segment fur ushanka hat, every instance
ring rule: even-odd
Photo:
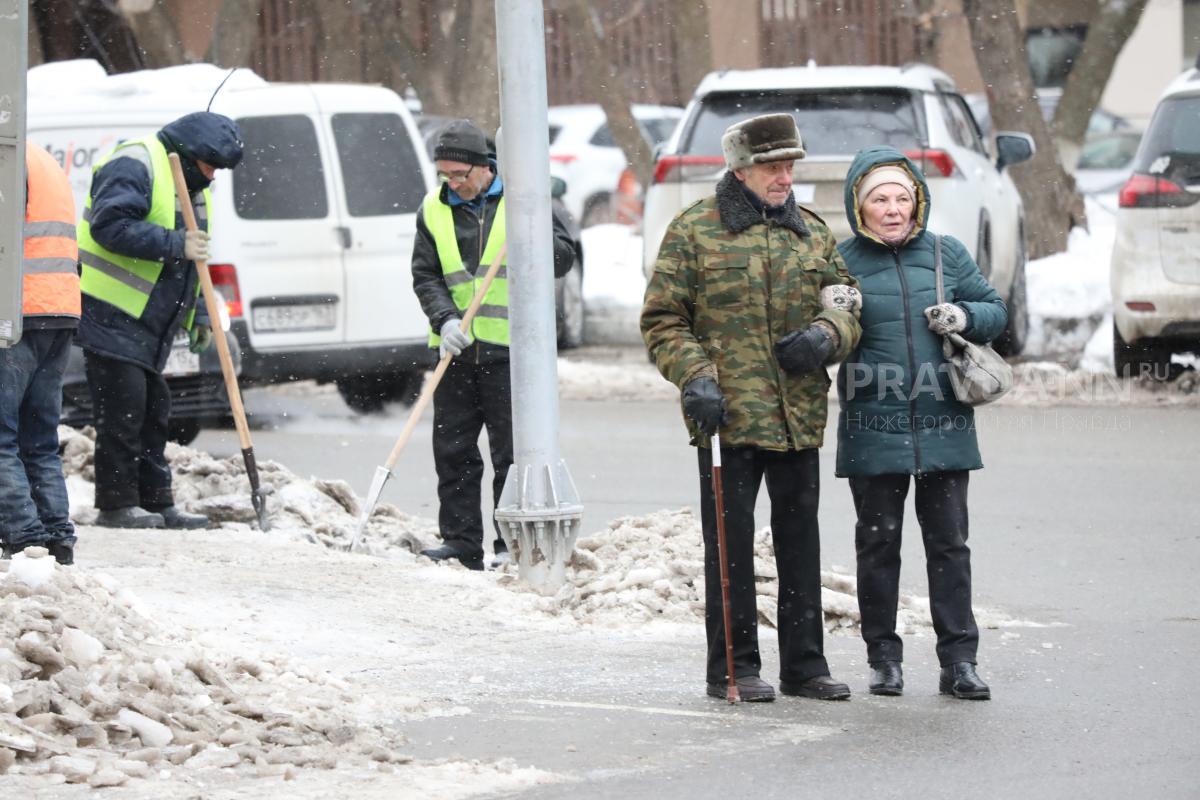
[[[756,163],[766,163],[776,161],[804,159],[805,152],[797,126],[793,117],[785,112],[758,116],[730,126],[722,136],[722,147],[727,167],[731,170],[746,168]]]

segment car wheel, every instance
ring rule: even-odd
[[[1115,372],[1117,376],[1127,378],[1150,377],[1156,380],[1168,380],[1171,376],[1171,350],[1152,343],[1138,342],[1131,344],[1125,341],[1114,320],[1113,327],[1113,347]]]
[[[351,376],[338,379],[337,385],[340,396],[349,407],[358,413],[367,414],[381,413],[387,403],[396,402],[411,405],[418,396],[424,380],[423,370],[401,372],[390,375]]]
[[[169,421],[168,432],[168,439],[181,445],[190,445],[197,437],[201,429],[201,422],[199,418],[193,417],[185,417],[181,418],[171,417]]]
[[[581,227],[585,228],[600,224],[607,224],[615,222],[615,216],[610,195],[606,194],[597,194],[590,198],[586,203],[582,214]]]
[[[584,341],[584,325],[585,309],[582,288],[582,268],[577,260],[567,275],[563,277],[557,312],[557,339],[559,349],[568,349],[581,346]]]
[[[995,343],[995,348],[998,353],[1007,357],[1019,356],[1023,351],[1028,338],[1029,320],[1026,286],[1026,256],[1022,231],[1015,265],[1012,285],[1009,294],[1009,299],[1006,305],[1008,313],[1008,323],[1004,332]]]

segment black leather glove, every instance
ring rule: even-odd
[[[835,343],[824,325],[815,323],[804,329],[790,332],[777,342],[774,349],[777,361],[784,370],[792,374],[800,374],[813,371],[824,366],[833,355],[835,350]]]
[[[692,380],[685,386],[682,394],[684,410],[687,416],[695,422],[705,436],[711,437],[727,419],[726,402],[716,381],[709,376],[702,376]]]

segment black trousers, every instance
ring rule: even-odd
[[[105,357],[85,349],[85,373],[93,404],[93,414],[96,430],[95,466],[96,486],[95,507],[103,511],[132,506],[155,509],[173,505],[171,470],[165,457],[171,402],[169,389],[163,375],[131,363]]]
[[[433,453],[438,482],[440,533],[445,543],[456,548],[461,555],[471,557],[482,556],[483,526],[481,507],[481,487],[484,465],[479,446],[480,433],[486,425],[494,475],[493,488],[494,505],[499,499],[513,456],[510,368],[507,361],[484,364],[472,364],[465,361],[453,360],[434,393]],[[504,546],[496,526],[496,549],[503,550]]]
[[[932,619],[937,639],[936,651],[942,666],[960,662],[975,663],[979,636],[972,610],[970,551],[966,543],[968,536],[968,470],[930,473],[914,478],[916,511],[924,543]],[[903,660],[903,643],[895,631],[899,591],[901,534],[910,477],[907,473],[850,478],[850,486],[857,513],[856,536],[858,597],[863,638],[867,646],[869,663]]]
[[[781,680],[791,683],[830,673],[823,652],[824,625],[821,598],[818,512],[819,490],[819,463],[817,449],[779,452],[747,447],[722,448],[722,476],[729,569],[732,636],[735,677],[758,676],[761,668],[757,631],[757,612],[753,558],[755,525],[754,507],[764,475],[771,504],[771,526],[778,577],[778,631]],[[708,650],[706,679],[711,683],[724,683],[727,678],[715,506],[712,485],[712,450],[698,448],[701,495],[701,515],[705,549],[706,627]]]

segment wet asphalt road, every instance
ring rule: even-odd
[[[703,696],[700,630],[694,643],[631,637],[614,653],[611,637],[575,638],[558,653],[530,653],[529,674],[555,671],[551,680],[513,680],[514,690],[488,702],[474,701],[470,716],[428,719],[405,726],[418,757],[506,758],[572,777],[574,781],[524,792],[530,798],[869,797],[1200,798],[1200,589],[1200,409],[995,407],[980,411],[981,444],[987,469],[972,475],[971,502],[976,603],[1043,626],[983,631],[979,671],[991,683],[995,700],[975,704],[939,697],[932,638],[906,637],[906,695],[880,699],[866,694],[864,648],[856,637],[828,636],[825,649],[834,675],[848,681],[856,694],[848,704],[795,699],[732,708]],[[561,448],[585,501],[585,534],[617,516],[696,504],[695,462],[672,402],[564,402]],[[405,409],[368,420],[353,417],[329,391],[308,397],[273,391],[248,393],[247,404],[263,425],[253,433],[258,457],[278,459],[299,474],[347,479],[361,495],[403,424]],[[853,570],[853,517],[846,482],[833,478],[833,438],[823,451],[822,564]],[[427,419],[404,454],[384,499],[420,516],[437,516]],[[925,595],[924,560],[910,507],[901,590]],[[195,445],[221,456],[238,452],[233,431],[205,431]],[[764,678],[777,670],[773,638],[763,630]]]

